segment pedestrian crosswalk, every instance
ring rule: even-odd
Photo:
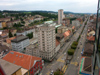
[[[62,59],[63,55],[61,56],[56,60],[59,62],[60,62],[64,63],[65,61],[66,60]]]
[[[65,73],[67,68],[67,65],[64,65],[62,69],[63,73]]]
[[[72,64],[76,66],[78,65],[78,62],[72,62],[69,64]]]

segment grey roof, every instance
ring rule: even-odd
[[[10,41],[13,42],[17,43],[26,39],[29,39],[27,38],[29,37],[25,36],[22,35],[17,37],[14,39]]]
[[[7,75],[11,75],[12,74],[21,68],[21,66],[18,66],[9,62],[2,59],[0,59],[0,64],[3,70],[6,74]]]

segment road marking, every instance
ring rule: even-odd
[[[65,61],[61,58],[65,55],[61,55],[57,60],[59,62],[60,62],[64,63]]]
[[[67,64],[63,71],[64,74],[67,68]]]
[[[63,71],[66,65],[64,65],[62,69],[62,71]]]
[[[45,74],[49,75],[50,73],[50,71],[49,71]]]
[[[69,64],[74,64],[76,67],[78,64],[78,62],[72,62]]]

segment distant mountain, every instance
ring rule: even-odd
[[[58,13],[58,10],[57,12],[53,11],[49,11],[41,10],[36,10],[32,11],[34,10],[30,11],[20,10],[16,11],[18,10],[3,10],[3,12],[10,12],[8,13],[14,12],[12,13],[16,12],[20,12],[18,13],[23,12],[36,12],[49,13]],[[64,11],[64,14],[97,14],[95,13],[76,13],[68,11]]]

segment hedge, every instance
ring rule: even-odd
[[[75,50],[74,49],[70,49],[67,51],[68,55],[73,55]]]
[[[77,47],[78,43],[79,42],[74,41],[72,44],[72,45],[76,45]]]
[[[76,49],[78,47],[75,45],[71,45],[72,50],[73,49]]]

